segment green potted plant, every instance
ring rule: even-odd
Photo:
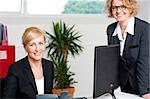
[[[45,48],[48,50],[48,54],[47,54],[49,58],[53,61],[55,69],[55,85],[54,89],[59,89],[63,90],[67,88],[72,88],[74,83],[77,83],[72,76],[75,75],[74,73],[70,71],[70,66],[68,66],[68,55],[72,55],[73,56],[77,55],[81,52],[83,51],[83,47],[80,44],[80,40],[79,40],[82,35],[79,35],[79,32],[76,32],[74,28],[75,25],[69,26],[64,22],[60,21],[56,22],[57,23],[53,22],[53,33],[50,33],[46,32],[48,38],[49,38],[47,47]]]

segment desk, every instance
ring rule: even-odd
[[[116,89],[114,93],[116,97],[116,99],[144,99],[136,95],[123,92],[122,93],[119,87],[118,89]],[[58,97],[53,94],[47,94],[43,95],[37,95],[37,99],[49,99],[47,98],[51,99],[53,96],[53,99],[58,99],[56,98]],[[97,98],[95,98],[94,99],[108,99],[112,99],[112,96],[109,94],[105,95],[104,95]],[[82,97],[78,97],[76,98],[72,98],[75,99],[93,99],[94,98],[92,98],[90,98],[84,97],[86,98]],[[69,98],[61,98],[64,99],[71,99]]]
[[[136,95],[123,92],[122,93],[119,87],[118,89],[116,89],[114,93],[116,97],[116,99],[145,99]],[[104,95],[97,98],[95,99],[112,99],[112,96],[108,94],[106,95]],[[91,99],[93,98],[89,98],[87,99]]]

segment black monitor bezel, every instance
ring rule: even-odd
[[[113,45],[99,46],[95,46],[94,57],[94,79],[93,98],[96,98],[106,93],[112,93],[114,89],[118,88],[119,86],[119,60],[120,52],[120,48],[118,44]],[[104,63],[104,65],[108,65],[109,64],[111,65],[109,70],[108,66],[106,66],[106,68],[100,64],[98,63]],[[103,80],[104,80],[106,81],[102,81],[106,83],[104,84],[102,82],[101,80],[101,82],[96,79]],[[116,59],[116,62],[112,61],[111,63],[111,58],[113,61],[115,57]],[[107,72],[113,69],[112,70],[113,74]],[[99,57],[96,55],[101,54],[102,56],[103,57]],[[101,68],[97,66],[101,66],[103,70],[97,70]],[[106,76],[109,79],[105,79]],[[104,61],[108,62],[105,64]],[[116,66],[112,66],[115,64],[116,64]],[[104,62],[99,62],[99,61],[103,61]],[[103,75],[98,75],[98,74],[102,74]],[[110,56],[114,56],[114,57],[110,57]],[[102,72],[104,73],[99,73]],[[102,84],[104,85],[100,85],[101,84]],[[114,69],[115,68],[117,69]]]

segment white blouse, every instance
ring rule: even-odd
[[[135,17],[131,17],[129,21],[125,30],[124,36],[123,38],[121,32],[121,28],[119,24],[120,23],[118,23],[116,28],[113,34],[113,36],[119,35],[118,36],[118,37],[120,41],[120,54],[122,57],[123,53],[124,47],[127,35],[127,33],[131,35],[134,35],[134,29]]]
[[[44,94],[44,77],[40,78],[42,79],[37,79],[35,80],[37,88],[38,94]]]

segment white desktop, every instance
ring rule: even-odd
[[[141,97],[140,97],[137,95],[132,94],[123,92],[121,92],[120,87],[118,88],[114,91],[114,93],[116,97],[116,99],[145,99]],[[104,95],[103,95],[95,99],[112,99],[112,96],[110,94],[106,94]],[[89,99],[90,99],[90,98],[89,97]],[[91,99],[92,99],[92,98],[91,97]]]

